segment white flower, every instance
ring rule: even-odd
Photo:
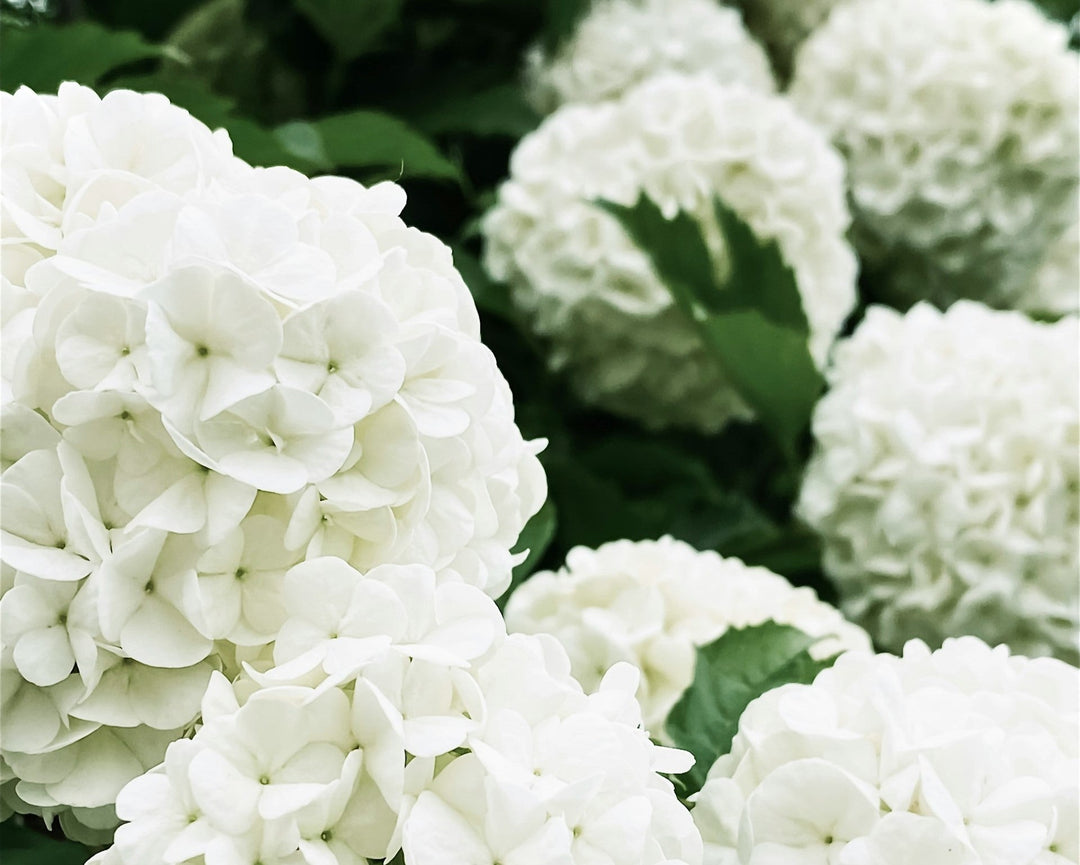
[[[774,238],[796,275],[811,331],[810,350],[819,365],[854,301],[855,259],[843,236],[848,224],[842,161],[826,141],[779,97],[735,86],[725,87],[705,77],[662,76],[654,77],[611,103],[563,106],[520,143],[511,160],[511,177],[500,189],[497,204],[485,217],[486,265],[494,277],[511,283],[513,298],[537,332],[551,340],[551,365],[568,369],[571,382],[585,399],[658,428],[670,424],[716,431],[732,418],[750,414],[690,321],[677,308],[646,256],[595,199],[606,199],[630,206],[644,192],[670,217],[679,209],[691,213],[707,228],[721,270],[724,253],[712,213],[717,195],[763,238]]]
[[[594,694],[587,695],[570,675],[568,658],[550,638],[506,634],[494,602],[473,585],[442,581],[429,566],[385,564],[361,575],[339,559],[325,558],[299,563],[285,576],[285,602],[293,612],[273,648],[274,658],[250,664],[235,686],[216,673],[202,701],[202,725],[192,740],[172,743],[162,765],[134,781],[117,797],[117,812],[129,823],[118,830],[114,849],[99,861],[129,865],[174,865],[181,862],[276,862],[300,865],[362,865],[368,859],[391,860],[402,850],[409,865],[499,863],[587,865],[701,865],[701,839],[688,812],[657,772],[685,772],[691,755],[654,745],[640,726],[636,672],[623,664],[611,671]]]
[[[346,178],[309,178],[285,168],[255,169],[233,156],[226,132],[213,132],[159,95],[114,91],[101,99],[88,88],[66,83],[54,97],[21,90],[0,97],[0,239],[3,243],[2,477],[0,603],[4,722],[0,756],[5,807],[59,821],[66,833],[103,844],[117,821],[111,803],[125,782],[161,760],[168,742],[192,733],[211,672],[260,674],[273,662],[275,637],[289,623],[286,646],[300,643],[290,605],[311,590],[287,588],[286,571],[306,558],[336,554],[353,581],[361,569],[380,578],[363,584],[404,621],[396,649],[375,622],[366,654],[343,638],[316,660],[300,658],[276,682],[331,673],[344,681],[366,667],[395,697],[391,712],[358,685],[369,718],[357,725],[372,770],[354,785],[339,772],[283,837],[302,840],[313,863],[326,862],[325,831],[364,837],[363,855],[382,856],[399,828],[403,805],[427,780],[422,762],[395,783],[389,780],[408,747],[438,751],[444,741],[463,742],[479,704],[463,670],[503,629],[490,600],[509,584],[517,536],[547,495],[536,443],[525,442],[515,424],[509,389],[479,338],[479,316],[447,246],[401,221],[404,193],[390,182],[367,188]],[[282,836],[269,825],[243,837],[198,837],[207,861],[278,861]],[[384,565],[425,568],[419,613],[401,614],[398,581],[381,582]]]
[[[739,83],[768,93],[776,89],[767,56],[745,30],[739,12],[709,0],[604,0],[591,5],[585,16],[551,57],[539,45],[530,50],[526,59],[526,87],[529,100],[539,112],[548,113],[566,102],[597,102],[618,97],[651,76],[662,72],[705,73],[723,85]]]
[[[873,306],[852,337],[838,345],[828,377],[830,389],[817,406],[812,423],[817,449],[806,470],[797,511],[824,539],[824,568],[840,589],[842,610],[868,629],[882,647],[898,649],[911,636],[936,644],[948,635],[973,634],[1033,655],[1051,654],[1077,659],[1077,569],[1080,564],[1077,445],[1080,429],[1077,318],[1070,317],[1051,325],[1035,323],[1019,313],[993,311],[973,302],[958,302],[944,314],[922,303],[905,315]]]
[[[992,649],[974,637],[963,637],[932,653],[919,640],[906,644],[902,657],[848,652],[809,685],[786,685],[761,695],[744,712],[730,753],[716,761],[692,811],[706,843],[706,862],[712,865],[765,862],[832,863],[839,865],[901,865],[917,861],[957,865],[1044,865],[1076,861],[1076,802],[1080,764],[1080,681],[1077,670],[1059,661],[1011,656],[1005,646]]]
[[[563,570],[535,574],[514,592],[505,610],[510,631],[551,634],[561,642],[571,659],[573,674],[586,688],[596,687],[612,665],[625,660],[642,671],[638,692],[646,727],[654,736],[662,737],[665,717],[694,677],[696,647],[713,641],[731,627],[744,627],[770,620],[791,625],[820,640],[811,651],[820,658],[841,650],[870,648],[869,638],[857,627],[845,621],[835,609],[818,600],[812,589],[795,587],[767,569],[745,566],[740,560],[698,551],[685,543],[666,536],[657,541],[613,541],[594,550],[582,547],[571,549]]]
[[[1025,308],[1036,313],[1053,315],[1074,314],[1080,311],[1080,293],[1076,290],[1080,282],[1080,221],[1076,221],[1051,244],[1022,293]]]
[[[799,53],[790,94],[797,107],[829,134],[848,160],[855,227],[854,238],[868,269],[880,269],[887,287],[906,302],[928,298],[942,305],[962,296],[1013,308],[1040,308],[1043,298],[1027,294],[1029,275],[1061,233],[1077,218],[1080,133],[1080,71],[1065,26],[1049,21],[1033,4],[1016,0],[988,4],[979,0],[871,0],[844,4],[810,37]]]

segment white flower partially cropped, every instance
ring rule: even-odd
[[[839,587],[842,609],[871,633],[879,645],[895,650],[914,636],[938,646],[944,637],[970,633],[1030,655],[1054,655],[1076,662],[1078,633],[1078,569],[1080,565],[1080,456],[1080,326],[1075,315],[1051,324],[1036,323],[1019,313],[992,310],[967,300],[942,313],[925,303],[914,306],[906,316],[884,307],[872,307],[854,335],[837,346],[828,378],[830,389],[816,407],[812,425],[817,449],[806,470],[798,506],[799,515],[823,536],[825,569]]]
[[[613,541],[594,549],[579,547],[570,550],[563,570],[535,574],[513,592],[506,609],[507,627],[512,631],[550,634],[560,641],[571,659],[573,674],[587,688],[595,687],[614,664],[627,661],[642,671],[638,694],[646,727],[654,736],[663,736],[665,718],[694,677],[696,648],[720,637],[728,628],[748,627],[770,620],[794,626],[810,636],[822,638],[810,649],[814,657],[827,657],[839,651],[871,649],[869,638],[861,629],[844,620],[836,609],[818,599],[812,588],[792,586],[786,579],[762,567],[747,567],[742,561],[709,551],[702,552],[675,538],[665,537],[655,541]]]
[[[1077,216],[1080,137],[1080,64],[1068,45],[1067,27],[1047,20],[1034,4],[1018,0],[866,0],[842,5],[800,50],[789,95],[801,112],[827,132],[848,159],[855,242],[868,269],[880,270],[884,286],[906,302],[929,298],[942,305],[965,296],[1003,307],[1041,310],[1044,301],[1038,286],[1029,287],[1030,274]]]
[[[1077,809],[1080,768],[1080,673],[1058,660],[1011,656],[1004,645],[993,649],[972,636],[950,640],[933,654],[920,640],[907,643],[901,656],[847,653],[809,685],[790,684],[765,693],[745,709],[731,751],[714,764],[692,812],[705,840],[705,865],[751,865],[755,863],[828,863],[838,865],[1063,865],[1080,861]]]
[[[776,89],[769,62],[762,48],[747,34],[738,11],[721,5],[715,0],[598,0],[552,56],[537,46],[526,55],[526,91],[532,106],[545,115],[566,102],[592,103],[619,97],[629,89],[660,72],[704,73],[722,84],[740,83],[767,93]]]
[[[670,217],[682,209],[705,225],[721,272],[725,253],[712,210],[717,195],[763,238],[774,239],[795,273],[811,332],[809,349],[819,365],[855,299],[856,261],[844,237],[849,219],[844,199],[844,167],[835,150],[780,97],[717,83],[704,76],[665,75],[653,78],[611,103],[563,106],[520,143],[511,160],[511,177],[499,190],[497,203],[485,218],[486,266],[496,279],[509,281],[513,299],[537,332],[551,341],[550,364],[567,368],[571,382],[586,400],[654,427],[677,425],[712,431],[750,412],[652,267],[615,218],[595,205],[597,198],[631,206],[644,192]]]
[[[307,178],[288,169],[255,169],[233,156],[227,134],[210,130],[161,96],[115,91],[102,98],[87,88],[65,83],[57,95],[2,94],[2,155],[3,327],[2,624],[3,798],[13,808],[109,831],[110,806],[124,783],[160,761],[167,743],[190,730],[212,672],[223,669],[231,676],[293,620],[283,575],[308,557],[333,554],[366,572],[390,563],[429,566],[439,581],[497,595],[508,585],[517,535],[546,495],[535,443],[524,442],[514,422],[510,390],[480,338],[477,311],[445,245],[401,221],[404,192],[389,182],[368,188],[340,177]]]
[[[284,592],[292,614],[272,650],[252,663],[234,687],[216,672],[202,704],[203,725],[192,738],[170,744],[162,765],[126,785],[116,802],[125,824],[117,831],[114,847],[93,861],[102,865],[210,865],[227,862],[302,865],[352,865],[392,859],[403,849],[405,865],[555,865],[701,865],[702,844],[692,819],[660,772],[683,772],[693,762],[687,753],[654,745],[640,725],[636,672],[627,665],[616,666],[590,695],[571,676],[568,658],[552,638],[506,634],[501,616],[489,596],[470,584],[444,582],[427,566],[386,564],[361,574],[339,559],[321,558],[297,565],[286,574]]]

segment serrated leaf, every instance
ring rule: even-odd
[[[799,443],[824,382],[808,350],[808,327],[794,275],[783,259],[776,241],[759,241],[749,226],[719,200],[714,201],[717,218],[724,235],[728,266],[726,278],[721,285],[700,226],[694,218],[681,210],[668,220],[653,201],[643,194],[632,207],[601,201],[596,204],[615,216],[638,246],[648,254],[657,273],[684,314],[695,323],[705,343],[737,391],[791,462],[797,461]]]
[[[523,529],[513,550],[514,553],[528,551],[526,558],[514,568],[511,585],[499,601],[500,606],[504,605],[517,586],[531,575],[554,538],[557,525],[557,514],[555,504],[549,497],[538,512],[532,516]]]
[[[462,174],[458,166],[448,160],[430,140],[397,117],[374,110],[359,110],[322,118],[309,122],[321,138],[324,151],[331,164],[338,167],[388,168],[400,171],[404,177],[422,177],[461,180]]]
[[[11,92],[24,84],[39,92],[55,92],[62,82],[71,80],[91,86],[112,70],[133,62],[161,56],[161,49],[145,41],[137,32],[111,30],[93,22],[83,21],[63,26],[38,24],[24,28],[4,27],[3,49],[0,53],[0,86]]]
[[[757,626],[729,630],[712,643],[698,648],[694,680],[670,712],[666,722],[666,731],[677,747],[690,751],[695,757],[695,766],[682,777],[691,793],[701,788],[712,765],[719,757],[730,752],[742,713],[753,700],[770,690],[791,683],[809,684],[818,673],[832,665],[835,659],[814,660],[807,651],[817,640],[792,627],[769,621]]]
[[[19,825],[13,817],[0,824],[0,848],[3,852],[3,865],[82,865],[92,856],[92,850],[73,841],[55,839],[49,836]]]
[[[296,8],[305,15],[319,33],[335,50],[342,59],[352,60],[371,49],[382,34],[399,19],[403,0],[295,0]]]

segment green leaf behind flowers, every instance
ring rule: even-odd
[[[19,824],[19,818],[9,818],[0,824],[0,848],[4,865],[82,865],[92,856],[92,850],[73,841],[57,839]]]
[[[790,461],[797,461],[800,441],[824,382],[808,351],[809,329],[795,277],[774,240],[761,241],[750,227],[718,198],[714,203],[716,219],[724,239],[726,275],[714,261],[699,223],[681,210],[668,220],[657,205],[643,194],[632,207],[601,200],[596,204],[616,217],[636,244],[648,255],[657,274],[668,288],[679,308],[693,321],[722,370]]]
[[[716,759],[729,752],[738,729],[739,718],[752,701],[768,691],[789,683],[809,684],[819,672],[831,666],[835,659],[814,660],[807,649],[818,640],[792,627],[769,621],[760,625],[739,629],[730,629],[714,642],[698,648],[694,680],[670,712],[666,724],[666,731],[676,746],[690,751],[695,757],[695,765],[682,778],[688,793],[699,791]]]
[[[526,558],[514,568],[511,585],[498,602],[501,608],[517,586],[531,575],[536,569],[537,565],[554,538],[557,524],[557,516],[554,503],[549,497],[537,513],[531,517],[523,529],[513,550],[514,553],[528,551]]]
[[[294,0],[296,8],[304,14],[318,32],[334,49],[343,60],[351,60],[374,48],[379,37],[399,19],[403,0]]]

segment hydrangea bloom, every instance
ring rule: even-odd
[[[117,831],[115,846],[95,862],[125,865],[168,865],[259,861],[267,865],[359,865],[369,859],[392,859],[402,847],[407,865],[491,865],[496,862],[637,865],[700,865],[702,844],[690,816],[657,772],[684,771],[692,761],[688,753],[655,746],[640,725],[635,669],[619,665],[588,696],[571,676],[568,658],[551,638],[507,634],[492,599],[470,584],[441,582],[433,570],[423,565],[383,565],[361,574],[339,559],[321,558],[296,565],[285,577],[285,592],[292,614],[270,654],[251,664],[234,688],[217,673],[203,703],[203,725],[192,739],[172,743],[162,765],[123,788],[116,806],[127,823]]]
[[[1080,771],[1080,676],[1075,668],[1056,660],[1011,656],[1004,645],[993,649],[972,636],[948,641],[933,653],[919,640],[906,644],[902,657],[849,652],[808,685],[789,684],[766,693],[745,709],[730,753],[716,761],[692,811],[706,843],[706,865],[747,865],[760,862],[854,865],[1006,865],[1062,865],[1079,860],[1077,802]]]
[[[737,10],[719,5],[715,0],[601,0],[594,5],[552,57],[538,47],[528,53],[526,71],[527,96],[539,112],[548,113],[566,102],[596,102],[617,97],[658,72],[704,73],[724,84],[741,83],[766,93],[776,89],[769,62],[762,48],[747,34]]]
[[[749,411],[651,266],[615,218],[593,204],[598,198],[630,206],[644,192],[670,217],[680,209],[694,215],[713,238],[714,254],[722,267],[723,246],[712,210],[717,195],[762,237],[775,239],[796,275],[811,331],[810,350],[820,364],[854,300],[855,258],[843,235],[848,225],[842,162],[834,149],[781,98],[735,86],[725,87],[704,76],[663,75],[653,78],[611,103],[563,106],[520,143],[511,160],[511,174],[483,223],[487,240],[486,265],[495,278],[510,282],[513,299],[539,333],[551,340],[551,365],[568,369],[573,384],[585,399],[654,427],[672,424],[716,431],[733,417],[747,417]]]
[[[287,169],[254,169],[233,156],[226,133],[211,131],[162,97],[117,90],[101,99],[89,89],[65,84],[54,97],[22,89],[2,101],[3,379],[2,563],[3,795],[16,809],[50,815],[66,811],[99,827],[122,784],[160,761],[166,745],[191,725],[214,670],[239,671],[239,661],[273,640],[286,620],[284,573],[306,557],[334,554],[362,570],[392,562],[433,567],[442,581],[469,583],[495,596],[507,586],[516,536],[546,494],[534,444],[524,442],[515,424],[509,389],[479,338],[477,312],[444,244],[402,223],[403,190],[330,177],[311,180]]]
[[[844,612],[868,629],[882,647],[896,649],[913,636],[937,645],[947,636],[971,633],[1030,655],[1054,654],[1075,662],[1080,538],[1078,447],[1080,440],[1080,386],[1078,322],[1074,315],[1053,324],[1039,324],[1016,312],[995,311],[966,300],[943,313],[924,303],[904,314],[873,306],[853,336],[836,347],[827,391],[812,417],[817,450],[807,468],[798,506],[799,514],[823,536],[825,570],[837,582]]]
[[[848,160],[856,243],[868,266],[883,269],[882,277],[896,296],[907,300],[932,299],[943,305],[964,296],[996,305],[1024,309],[1039,305],[1040,295],[1026,292],[1030,273],[1063,230],[1076,220],[1080,141],[1080,72],[1064,26],[1047,20],[1033,4],[1019,0],[872,0],[841,5],[801,48],[790,93],[799,110],[829,133]]]
[[[537,573],[515,590],[506,608],[507,624],[512,631],[552,634],[568,651],[575,677],[587,688],[597,685],[615,662],[628,662],[642,670],[638,694],[647,730],[661,736],[667,714],[694,677],[696,647],[713,641],[730,627],[744,627],[770,620],[791,625],[820,640],[812,649],[816,657],[826,657],[840,650],[872,648],[864,631],[844,620],[836,609],[818,599],[812,588],[794,588],[786,579],[762,567],[749,567],[736,558],[724,558],[711,551],[701,552],[675,538],[665,537],[657,541],[613,541],[594,550],[580,546],[571,550],[562,571]]]

